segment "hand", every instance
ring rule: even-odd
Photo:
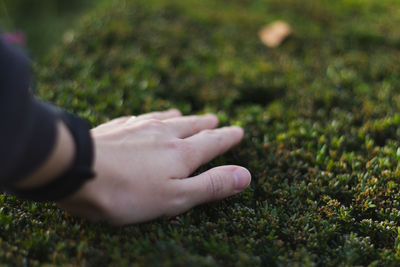
[[[95,146],[95,161],[94,168],[97,175],[94,180],[88,182],[74,195],[58,203],[64,209],[74,214],[96,220],[105,220],[113,224],[120,225],[147,221],[164,215],[173,216],[180,214],[199,204],[224,198],[240,192],[250,184],[251,176],[247,169],[237,166],[222,166],[211,169],[199,175],[187,178],[192,173],[200,166],[228,150],[241,141],[243,137],[243,130],[237,126],[214,129],[218,123],[217,117],[211,114],[199,116],[182,116],[178,110],[171,110],[163,112],[156,112],[134,117],[120,117],[91,130]]]

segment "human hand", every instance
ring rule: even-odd
[[[86,183],[80,190],[70,197],[59,202],[59,206],[73,214],[95,220],[104,220],[117,225],[122,225],[147,221],[164,215],[173,216],[180,214],[199,204],[224,198],[240,192],[249,185],[251,178],[249,171],[242,167],[232,165],[216,167],[196,176],[188,178],[197,168],[228,150],[241,141],[243,137],[243,130],[237,126],[214,129],[218,123],[217,117],[211,114],[199,116],[182,116],[178,110],[163,111],[146,114],[136,117],[121,117],[99,126],[91,130],[95,148],[95,158],[94,169],[97,175],[94,179]]]

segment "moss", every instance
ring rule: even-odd
[[[242,164],[251,170],[253,178],[250,188],[240,195],[223,201],[198,207],[176,218],[162,218],[154,222],[121,228],[116,228],[71,217],[51,204],[37,204],[21,201],[9,196],[2,196],[0,246],[0,261],[13,265],[29,264],[80,265],[163,265],[238,266],[321,265],[326,266],[349,265],[400,265],[400,216],[399,117],[400,101],[399,4],[395,1],[367,1],[349,0],[317,2],[310,0],[297,4],[296,0],[244,1],[212,0],[195,1],[171,0],[139,0],[134,2],[118,1],[108,7],[95,10],[83,18],[63,44],[50,55],[43,65],[37,66],[37,91],[42,97],[86,118],[94,125],[123,114],[134,114],[177,106],[186,113],[217,112],[224,124],[238,124],[246,129],[245,139],[240,146],[204,167],[228,163]],[[260,27],[277,18],[285,19],[294,26],[294,35],[277,49],[268,49],[259,42],[257,32]]]

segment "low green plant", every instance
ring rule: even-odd
[[[19,200],[12,196],[2,195],[0,218],[0,258],[3,263],[37,265],[44,264],[82,266],[120,265],[155,266],[293,266],[400,265],[400,164],[400,59],[400,4],[393,0],[376,1],[342,0],[338,1],[252,0],[138,0],[113,2],[109,7],[96,9],[85,16],[64,41],[42,64],[35,67],[38,94],[43,98],[87,118],[93,126],[118,116],[176,107],[187,113],[217,112],[223,124],[240,124],[246,132],[244,141],[235,149],[204,167],[232,163],[249,167],[253,177],[251,186],[244,193],[219,202],[201,206],[175,218],[162,218],[154,222],[118,228],[73,217],[50,204],[38,204]],[[283,19],[293,26],[293,35],[278,48],[268,49],[258,40],[259,28],[277,19]]]

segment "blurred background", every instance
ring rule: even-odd
[[[74,24],[81,15],[91,8],[112,1],[112,0],[34,0],[0,0],[0,29],[4,32],[9,32],[20,31],[26,36],[28,50],[35,59],[40,59],[53,45],[62,40],[62,35],[69,29],[74,28]],[[315,25],[307,24],[307,21],[317,22],[320,26],[333,26],[330,24],[335,24],[336,28],[340,28],[340,23],[334,22],[341,19],[350,20],[356,20],[362,14],[371,19],[367,24],[360,22],[357,26],[356,33],[357,35],[360,31],[364,33],[372,29],[374,24],[379,25],[381,32],[386,27],[388,36],[392,31],[390,29],[392,24],[390,20],[394,16],[389,16],[385,17],[384,13],[386,12],[388,6],[393,6],[394,10],[399,10],[396,0],[386,0],[382,1],[374,0],[323,0],[325,1],[311,0],[298,1],[292,0],[267,0],[263,1],[257,0],[253,1],[249,0],[235,0],[226,2],[226,5],[232,5],[243,4],[256,7],[259,6],[261,12],[266,5],[272,7],[272,11],[277,11],[278,17],[286,17],[295,22],[299,22],[298,28],[305,24],[309,31],[315,30]],[[378,21],[376,21],[377,16],[371,16],[381,13]],[[274,17],[273,13],[268,16]],[[161,0],[160,2],[170,2]],[[391,9],[391,13],[395,12]]]
[[[88,9],[105,1],[106,0],[39,0],[0,0],[0,29],[4,32],[12,32],[19,31],[25,35],[29,51],[34,58],[38,60],[55,44],[60,41],[63,33],[67,30],[72,27],[77,18]]]

